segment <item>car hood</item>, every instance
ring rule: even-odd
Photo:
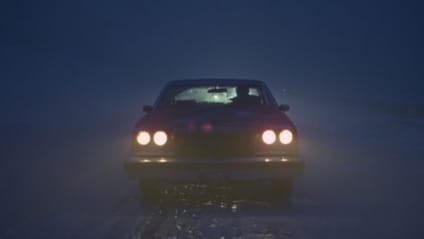
[[[156,110],[144,116],[136,125],[136,130],[144,129],[151,130],[188,131],[194,131],[199,130],[208,131],[213,129],[216,130],[243,130],[252,129],[252,130],[277,127],[282,127],[289,128],[294,130],[294,126],[290,119],[283,113],[278,110],[262,107],[249,108],[251,109],[229,108],[203,109],[177,109],[170,109]]]

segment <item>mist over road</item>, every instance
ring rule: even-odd
[[[422,1],[257,1],[250,0],[228,1],[103,1],[18,1],[1,1],[0,14],[0,239],[41,238],[242,238],[423,238],[424,232],[424,149],[423,145],[424,125],[424,20]],[[291,204],[270,204],[267,199],[272,197],[265,187],[250,191],[250,196],[234,196],[232,186],[224,185],[216,188],[193,184],[166,187],[156,206],[150,208],[138,202],[135,183],[126,177],[122,164],[129,155],[131,130],[142,111],[143,104],[152,104],[164,83],[171,79],[201,78],[243,78],[265,80],[279,103],[287,103],[292,107],[288,114],[297,126],[300,138],[301,155],[307,164],[304,172],[296,182]]]
[[[134,120],[131,114],[116,115],[113,111],[126,112],[121,109],[108,109],[101,114],[113,116],[109,118],[89,118],[76,121],[60,121],[56,124],[28,123],[4,123],[1,128],[1,164],[0,173],[2,196],[0,200],[2,215],[0,223],[0,238],[267,238],[420,238],[423,234],[424,192],[421,185],[424,180],[424,150],[421,145],[424,126],[420,124],[411,124],[394,115],[371,111],[363,108],[292,96],[286,100],[292,106],[289,114],[297,125],[301,142],[301,154],[307,163],[304,173],[296,182],[291,204],[270,204],[266,189],[252,190],[258,197],[233,197],[231,186],[213,187],[193,184],[176,186],[168,185],[158,205],[151,207],[140,205],[136,195],[136,183],[127,179],[122,169],[122,162],[128,155],[130,131]]]

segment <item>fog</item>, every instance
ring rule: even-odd
[[[348,3],[327,1],[313,2],[283,1],[133,1],[84,1],[35,3],[22,1],[1,4],[0,73],[0,132],[1,198],[0,238],[54,238],[61,237],[94,238],[128,238],[142,234],[140,226],[149,213],[140,209],[135,198],[135,182],[128,180],[122,169],[122,161],[128,157],[131,131],[136,121],[142,114],[142,105],[153,103],[163,85],[169,80],[189,78],[242,78],[265,80],[279,103],[288,103],[291,107],[289,115],[298,127],[301,140],[301,153],[307,162],[307,169],[296,185],[293,207],[287,209],[251,208],[241,203],[241,207],[248,207],[235,215],[212,209],[198,212],[204,225],[212,225],[207,217],[216,218],[223,226],[217,228],[250,228],[242,225],[254,223],[277,228],[273,238],[278,238],[280,230],[289,232],[293,238],[349,238],[398,237],[419,238],[423,233],[419,225],[424,211],[420,203],[424,195],[418,184],[422,181],[422,140],[424,111],[423,84],[423,21],[418,3],[407,1],[387,1],[383,4],[366,1]],[[159,234],[173,233],[166,224],[175,224],[169,219],[157,229]],[[217,231],[200,227],[200,231],[213,238],[220,236]],[[251,231],[242,229],[242,236],[249,238]]]

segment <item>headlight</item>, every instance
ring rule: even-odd
[[[282,144],[286,144],[286,145],[291,143],[293,140],[293,133],[289,130],[284,130],[279,133],[279,139]]]
[[[145,131],[140,131],[138,134],[136,139],[139,144],[142,145],[146,145],[150,143],[151,139],[151,137],[149,133]]]
[[[269,145],[274,143],[276,140],[276,133],[275,135],[274,131],[270,130],[265,130],[267,131],[264,131],[262,135],[262,139],[264,143]]]
[[[168,138],[166,133],[162,131],[158,131],[154,134],[153,139],[154,143],[159,146],[163,146],[167,142]]]

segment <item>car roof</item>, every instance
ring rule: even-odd
[[[256,85],[260,84],[264,84],[264,82],[259,80],[248,79],[244,79],[224,78],[198,78],[194,79],[185,79],[175,80],[168,82],[168,86],[171,85],[200,85],[217,84],[222,85],[229,84],[227,85],[249,84]]]

